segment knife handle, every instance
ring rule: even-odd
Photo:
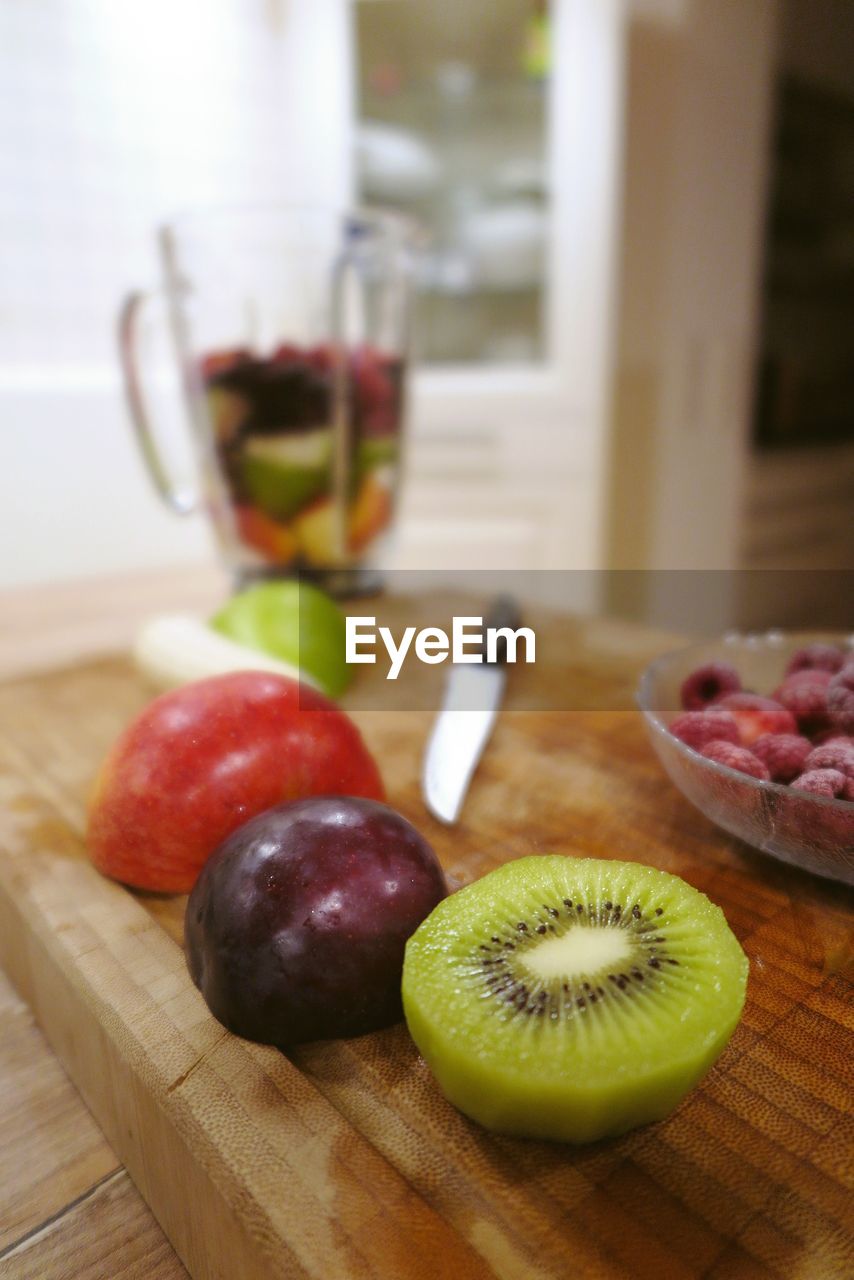
[[[485,631],[490,628],[508,628],[515,631],[521,624],[521,615],[518,605],[510,595],[499,595],[490,607],[485,620]],[[498,636],[496,643],[496,662],[500,665],[505,665],[507,657],[507,644],[505,636]],[[486,638],[484,634],[484,642],[481,652],[482,661],[486,662]]]

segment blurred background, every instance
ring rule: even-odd
[[[854,5],[847,0],[270,0],[2,0],[0,29],[0,588],[209,564],[215,555],[204,520],[171,517],[150,489],[129,430],[116,357],[115,318],[125,292],[159,282],[152,229],[182,207],[275,200],[389,205],[416,217],[429,235],[418,266],[417,355],[406,481],[394,565],[405,568],[721,570],[719,593],[698,577],[697,619],[700,626],[840,623],[839,571],[854,564]],[[665,623],[685,575],[590,576],[606,605]],[[178,404],[162,405],[162,430],[185,433]],[[794,592],[786,575],[756,571],[801,569]]]

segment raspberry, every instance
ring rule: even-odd
[[[715,707],[704,711],[687,711],[675,718],[670,726],[670,733],[690,747],[698,751],[708,743],[714,740],[725,740],[737,744],[739,740],[739,731],[735,721],[731,715]]]
[[[843,743],[854,745],[854,739],[851,735],[841,734],[835,729],[831,727],[813,735],[812,736],[812,742],[814,746],[824,745],[830,743],[838,744]]]
[[[840,798],[848,785],[845,775],[833,769],[817,769],[806,772],[793,781],[791,785],[793,789],[828,798]]]
[[[699,668],[690,673],[681,686],[681,700],[683,708],[687,710],[702,710],[728,693],[736,692],[741,689],[741,680],[735,668],[725,663],[710,663]]]
[[[854,779],[854,744],[828,742],[824,744],[814,747],[806,758],[803,768],[806,771],[830,769],[842,773],[849,779]]]
[[[833,674],[839,671],[845,663],[845,652],[840,648],[824,644],[813,644],[797,650],[792,656],[785,670],[786,677],[804,670],[822,670]]]
[[[761,736],[767,734],[796,734],[797,726],[792,714],[774,700],[750,693],[738,692],[726,696],[714,707],[727,710],[737,723],[742,744],[749,747]]]
[[[854,778],[846,778],[846,784],[839,798],[845,799],[850,802],[854,802]]]
[[[833,676],[830,672],[818,669],[803,669],[786,676],[772,696],[776,697],[779,691],[788,687],[798,687],[802,685],[816,684],[822,688],[826,688]]]
[[[750,751],[743,747],[724,740],[714,740],[703,747],[700,754],[704,757],[727,767],[762,780],[769,780],[770,775],[767,767],[761,760]]]
[[[827,671],[815,669],[807,669],[788,676],[774,693],[773,697],[793,715],[802,733],[809,736],[829,726],[829,717],[827,699],[828,688],[833,677]]]
[[[773,781],[786,784],[802,773],[805,767],[805,761],[813,748],[811,743],[807,738],[794,734],[765,734],[756,740],[751,749],[756,756],[765,764]]]
[[[850,662],[832,678],[827,691],[827,709],[832,725],[847,734],[854,734],[854,662]]]

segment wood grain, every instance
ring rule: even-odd
[[[430,715],[363,711],[357,719],[383,765],[392,801],[432,839],[446,867],[467,880],[510,856],[549,850],[635,858],[681,874],[722,906],[752,961],[745,1016],[719,1064],[667,1122],[584,1149],[495,1138],[464,1119],[442,1099],[402,1027],[357,1040],[308,1046],[287,1057],[222,1034],[188,980],[180,951],[182,900],[132,895],[100,878],[85,860],[81,837],[85,794],[100,754],[147,694],[124,662],[113,659],[0,688],[4,801],[0,829],[0,952],[97,1118],[194,1276],[329,1275],[554,1277],[773,1276],[836,1280],[854,1267],[852,1205],[852,893],[767,859],[717,831],[684,801],[660,772],[632,712],[505,713],[489,747],[459,828],[449,832],[426,817],[417,792],[417,767]],[[573,667],[573,679],[629,687],[654,641],[642,635],[626,638],[624,659],[596,668],[595,643]]]
[[[159,1280],[186,1280],[187,1274],[124,1170],[117,1169],[71,1205],[59,1221],[49,1223],[41,1230],[29,1236],[0,1259],[0,1280],[105,1280],[120,1276],[125,1280],[149,1280],[156,1275]]]
[[[192,569],[161,568],[158,572],[142,572],[16,588],[0,592],[0,678],[13,678],[29,672],[48,670],[82,659],[128,649],[142,623],[157,612],[210,612],[229,594],[229,581],[223,570],[204,563]]]
[[[0,1114],[3,1118],[0,1146],[0,1257],[12,1245],[87,1191],[95,1183],[118,1170],[118,1162],[55,1057],[49,1053],[29,1011],[0,972]]]
[[[81,799],[64,791],[79,767],[79,749],[58,759],[37,752],[50,698],[27,716],[17,690],[11,701],[18,743],[0,745],[4,787],[3,864],[5,895],[0,894],[0,957],[34,1011],[91,1109],[194,1276],[432,1276],[434,1257],[443,1256],[461,1277],[488,1275],[479,1256],[333,1108],[320,1091],[281,1054],[229,1037],[209,1015],[187,974],[181,951],[131,894],[102,880],[86,860],[74,826]],[[31,769],[34,758],[40,764],[22,793],[14,771]],[[76,709],[66,723],[52,740],[58,744],[77,719]]]
[[[0,1148],[0,1280],[21,1280],[30,1276],[45,1280],[82,1276],[89,1280],[142,1280],[173,1280],[187,1275],[152,1215],[106,1141],[33,1020],[32,1014],[0,971],[0,1113],[4,1118]],[[120,1183],[121,1191],[105,1196],[101,1188]]]

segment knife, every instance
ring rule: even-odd
[[[479,664],[454,664],[450,671],[441,708],[428,740],[424,759],[422,789],[425,802],[430,812],[443,823],[453,824],[458,818],[474,772],[494,726],[506,683],[506,639],[499,635],[496,645],[496,662],[486,662],[485,642]],[[485,621],[485,629],[508,627],[516,631],[520,624],[520,611],[511,598],[503,596],[496,599]]]

